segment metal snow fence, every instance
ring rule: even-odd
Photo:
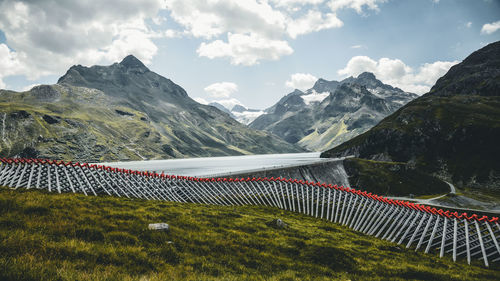
[[[459,258],[466,258],[468,263],[473,259],[480,260],[487,266],[492,262],[500,262],[500,248],[499,243],[500,231],[499,218],[495,217],[461,214],[405,201],[391,199],[347,187],[292,179],[274,178],[204,178],[169,175],[115,168],[94,164],[34,159],[5,159],[0,159],[0,185],[13,188],[44,189],[50,192],[69,192],[95,195],[102,194],[121,197],[221,205],[264,205],[301,213],[344,225],[357,231],[410,247],[414,247],[416,251],[420,249],[427,253],[432,250],[439,253],[440,257],[450,253],[454,261]]]

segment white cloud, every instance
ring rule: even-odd
[[[188,33],[180,31],[171,29],[167,29],[160,35],[166,38],[179,38],[187,34]]]
[[[498,21],[496,22],[484,24],[481,30],[481,34],[491,34],[495,32],[500,29],[500,21]]]
[[[472,26],[472,22],[468,21],[470,22],[467,22],[465,26],[468,28],[470,28]]]
[[[157,35],[145,23],[145,19],[155,17],[162,6],[162,0],[130,1],[113,0],[109,1],[90,0],[86,1],[23,1],[6,0],[0,2],[0,28],[4,33],[7,40],[6,44],[13,50],[9,58],[15,57],[16,65],[23,70],[6,75],[25,75],[32,80],[46,75],[64,72],[68,67],[74,64],[98,64],[113,62],[121,59],[128,54],[133,54],[146,63],[150,63],[158,48],[151,40]]]
[[[342,76],[357,76],[365,71],[374,73],[378,79],[385,83],[402,89],[406,91],[422,94],[428,92],[435,82],[448,71],[450,67],[458,63],[458,61],[437,61],[433,63],[426,63],[420,66],[417,71],[408,66],[402,61],[398,59],[381,58],[377,61],[365,56],[355,56],[349,60],[345,68],[339,70],[338,74]]]
[[[344,24],[337,16],[335,11],[339,9],[354,9],[361,13],[364,7],[373,10],[378,10],[378,4],[386,0],[337,0],[329,2],[330,10],[322,3],[326,0],[220,0],[216,1],[196,0],[166,0],[166,6],[172,19],[180,25],[184,32],[194,37],[213,41],[207,42],[202,42],[197,50],[199,56],[212,59],[217,58],[230,58],[230,62],[235,65],[256,65],[262,60],[276,60],[283,56],[291,54],[293,50],[290,46],[288,40],[294,39],[298,36],[327,29],[338,28]],[[227,41],[223,41],[222,37],[227,37]]]
[[[377,62],[366,56],[356,56],[352,58],[351,58],[347,64],[345,68],[338,71],[338,74],[344,76],[350,76],[348,75],[356,76],[365,71],[371,72],[375,72],[377,67]]]
[[[221,82],[217,83],[214,83],[204,88],[205,92],[207,92],[211,97],[218,98],[226,98],[230,97],[233,93],[238,91],[238,87],[237,84],[230,82]]]
[[[260,60],[276,60],[285,55],[289,55],[293,53],[292,48],[288,45],[287,41],[279,40],[274,40],[262,37],[254,33],[249,35],[237,34],[233,34],[229,33],[227,42],[220,40],[216,40],[209,43],[202,43],[197,50],[198,55],[202,57],[206,57],[211,59],[216,58],[221,58],[225,57],[230,58],[231,64],[236,65],[246,65],[246,66],[258,64]]]
[[[167,9],[171,11],[171,17],[190,32],[193,36],[209,39],[227,32],[238,33],[258,33],[269,37],[273,37],[282,33],[285,28],[287,19],[283,13],[275,9],[265,1],[247,0],[234,1],[230,0],[211,1],[201,0],[166,0]]]
[[[295,39],[298,35],[307,34],[312,32],[316,32],[324,29],[337,28],[343,26],[343,22],[338,19],[335,13],[331,13],[323,14],[317,10],[309,10],[307,14],[302,17],[290,22],[287,27],[287,31],[291,38]]]
[[[21,74],[25,71],[25,67],[21,63],[21,59],[16,52],[10,50],[6,44],[0,44],[0,89],[4,89],[7,85],[3,82],[3,78],[12,75],[16,75]]]
[[[363,45],[354,45],[349,48],[355,49],[358,49],[363,48]]]
[[[156,25],[160,25],[164,23],[164,21],[165,23],[167,19],[163,16],[157,16],[152,18],[152,22]]]
[[[7,70],[6,64],[0,66],[0,85],[5,86],[1,79],[13,75],[25,75],[28,79],[33,80],[49,75],[62,73],[74,64],[94,65],[114,62],[131,53],[147,64],[151,62],[158,50],[154,40],[158,38],[174,38],[190,36],[204,40],[197,49],[197,54],[202,57],[212,58],[228,58],[233,65],[254,65],[264,60],[277,60],[294,52],[289,41],[301,35],[342,26],[342,21],[338,18],[335,10],[347,8],[361,12],[365,9],[378,10],[378,4],[384,0],[345,0],[328,2],[333,10],[327,8],[326,0],[178,0],[155,0],[133,1],[112,0],[108,1],[93,0],[83,1],[40,1],[2,0],[0,4],[0,29],[5,35],[9,53],[1,57],[17,66]],[[161,28],[166,19],[164,13],[168,13],[168,21],[174,22],[181,27],[177,30]]]
[[[272,0],[270,1],[274,3],[279,7],[299,6],[310,5],[317,5],[322,3],[326,0]]]
[[[360,14],[363,12],[363,8],[366,7],[371,10],[379,11],[378,3],[383,3],[387,1],[385,0],[331,0],[328,4],[328,6],[333,10],[331,11],[336,11],[340,9],[350,8],[355,10],[356,12]]]
[[[295,73],[290,76],[290,79],[285,82],[285,86],[294,89],[298,89],[302,91],[304,91],[312,87],[314,83],[319,79],[311,74],[305,73]]]

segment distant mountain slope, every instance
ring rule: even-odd
[[[488,187],[500,190],[500,41],[491,44],[473,53],[462,62],[454,66],[441,78],[436,83],[430,92],[409,103],[365,133],[322,154],[322,157],[335,157],[341,155],[354,155],[364,158],[392,161],[407,162],[418,169],[441,176],[452,181],[460,187]]]
[[[252,128],[271,132],[291,143],[296,143],[310,150],[321,151],[331,148],[366,131],[388,115],[418,95],[405,92],[400,89],[382,83],[371,73],[366,72],[361,74],[356,78],[350,77],[340,82],[319,79],[312,88],[304,92],[297,90],[287,95],[272,107],[266,110],[266,114],[260,116],[249,125]]]
[[[231,108],[227,108],[223,105],[217,102],[212,102],[208,104],[217,108],[224,112],[228,113],[232,118],[241,123],[247,125],[253,121],[258,117],[265,113],[261,110],[254,109],[250,109],[238,104],[235,105]]]
[[[151,71],[133,56],[128,56],[122,62],[107,66],[72,66],[56,85],[44,85],[35,87],[29,91],[19,93],[10,91],[0,90],[0,117],[2,121],[0,145],[0,155],[4,157],[19,155],[23,156],[92,161],[167,158],[178,157],[231,155],[259,153],[297,152],[303,150],[267,133],[250,129],[234,120],[216,108],[200,104],[191,99],[183,89],[171,81]]]

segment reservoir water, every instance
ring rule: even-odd
[[[324,162],[332,161],[332,159],[324,158],[320,158],[320,152],[314,152],[312,153],[272,154],[235,156],[211,157],[159,160],[132,161],[124,162],[117,162],[99,163],[108,166],[143,171],[154,171],[159,173],[164,172],[165,174],[191,176],[213,176],[257,170],[296,166]]]

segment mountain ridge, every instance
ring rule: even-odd
[[[363,72],[356,78],[350,77],[340,81],[329,81],[322,78],[318,79],[312,88],[304,92],[297,89],[281,98],[276,104],[265,110],[266,114],[260,116],[249,125],[252,128],[268,131],[277,135],[291,143],[296,143],[310,150],[322,151],[328,149],[364,132],[383,118],[410,100],[416,97],[416,95],[382,83],[373,73]]]
[[[500,41],[490,44],[474,52],[458,64],[452,67],[444,76],[440,78],[428,93],[412,101],[384,119],[369,131],[322,154],[321,157],[334,157],[342,155],[355,155],[361,158],[389,161],[405,162],[416,168],[438,176],[455,184],[460,187],[489,188],[498,189],[500,185],[500,149],[498,145],[500,141],[500,58]]]
[[[247,128],[216,108],[198,103],[189,97],[184,89],[167,78],[149,70],[143,63],[133,56],[127,56],[121,62],[106,66],[95,66],[87,67],[79,65],[72,66],[54,85],[41,85],[24,92],[0,90],[0,117],[3,121],[0,143],[0,155],[4,157],[21,156],[83,161],[142,160],[187,157],[235,155],[261,153],[300,152],[304,150],[296,146],[291,145],[270,134]]]

